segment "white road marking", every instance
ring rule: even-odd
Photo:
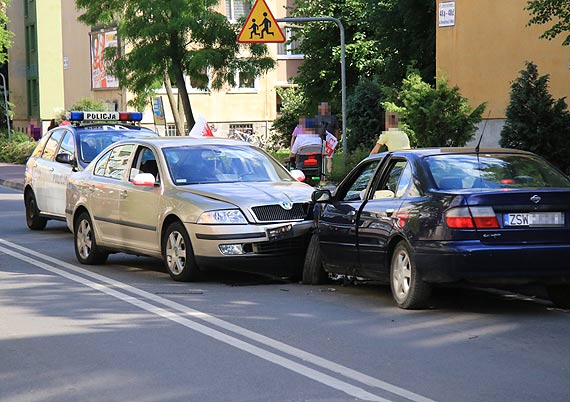
[[[90,277],[99,281],[180,312],[185,316],[202,320],[208,323],[270,347],[297,358],[361,383],[365,385],[381,389],[415,402],[436,402],[431,399],[344,366],[252,331],[217,318],[205,313],[126,284],[59,260],[0,238],[0,243],[14,248],[82,275]],[[275,357],[265,358],[266,354],[278,357],[280,361],[295,363],[272,353],[248,344],[178,315],[169,312],[153,305],[82,278],[7,249],[0,247],[1,251],[67,278],[76,281],[133,304],[138,305],[130,300],[142,303],[167,314],[167,316],[154,312],[157,314],[174,321],[181,320],[186,320],[194,325],[207,329],[223,336],[222,342],[232,344],[223,339],[230,338],[263,352],[259,357],[263,358],[272,362],[276,362]],[[345,383],[327,375],[300,365],[303,369],[310,370],[333,380],[331,387],[341,390],[351,395],[357,396],[335,386],[340,382],[378,399],[369,399],[358,397],[365,400],[374,400],[387,401],[387,400]],[[188,327],[212,337],[218,338],[193,327],[186,325]],[[256,355],[257,354],[235,345],[231,345]],[[299,372],[280,363],[276,363],[294,371]],[[105,290],[116,293],[117,295],[109,293]],[[155,312],[142,306],[147,311]],[[174,320],[169,316],[178,317]],[[315,377],[317,381],[324,383]]]

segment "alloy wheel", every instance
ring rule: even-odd
[[[77,248],[81,257],[86,260],[90,255],[92,251],[92,230],[90,225],[87,220],[82,220],[79,225],[77,231]]]
[[[397,256],[396,255],[395,263],[393,267],[392,282],[393,280],[393,288],[395,292],[395,296],[400,300],[404,300],[407,296],[409,292],[412,278],[411,277],[411,263],[409,255],[403,250],[400,250]]]
[[[177,231],[173,231],[169,235],[166,246],[166,259],[167,265],[170,271],[176,275],[181,274],[185,267],[186,263],[186,245],[183,237],[181,233]]]

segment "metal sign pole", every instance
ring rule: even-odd
[[[346,83],[345,60],[345,35],[344,28],[340,20],[332,17],[290,17],[277,19],[275,20],[278,22],[335,22],[338,26],[340,30],[341,58],[341,99],[342,121],[342,133],[343,155],[343,166],[345,167],[347,163],[347,153],[346,120]]]
[[[8,140],[11,141],[11,131],[9,114],[8,103],[7,95],[6,80],[4,74],[0,73],[1,79],[2,77],[4,95],[5,109],[6,116],[7,122],[8,136]]]

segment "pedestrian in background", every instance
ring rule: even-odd
[[[58,125],[55,120],[56,119],[51,119],[50,123],[48,127],[48,131],[58,126]]]
[[[328,102],[321,102],[319,105],[319,114],[315,118],[323,140],[326,139],[326,133],[327,131],[333,135],[339,141],[342,139],[340,137],[339,124],[336,116],[330,114],[330,108]],[[334,153],[329,156],[325,156],[326,162],[326,166],[327,176],[330,176],[332,174],[333,166],[333,161]]]
[[[398,114],[395,112],[386,112],[385,119],[385,123],[386,131],[383,131],[373,149],[371,150],[370,155],[378,153],[382,146],[386,145],[388,151],[393,151],[403,149],[410,149],[410,142],[407,134],[398,127]]]
[[[68,121],[68,119],[66,115],[63,115],[62,118],[62,120],[60,124],[58,125],[61,126],[68,126],[72,124]]]

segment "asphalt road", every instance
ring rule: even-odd
[[[158,260],[119,254],[111,255],[106,265],[90,267],[76,263],[71,235],[63,223],[50,221],[44,232],[30,232],[26,226],[21,192],[0,186],[0,401],[183,401],[216,402],[359,401],[470,401],[565,402],[570,401],[570,314],[537,296],[489,289],[439,289],[430,310],[408,312],[395,307],[388,287],[371,284],[311,286],[243,274],[217,273],[198,283],[178,283],[171,281]]]

